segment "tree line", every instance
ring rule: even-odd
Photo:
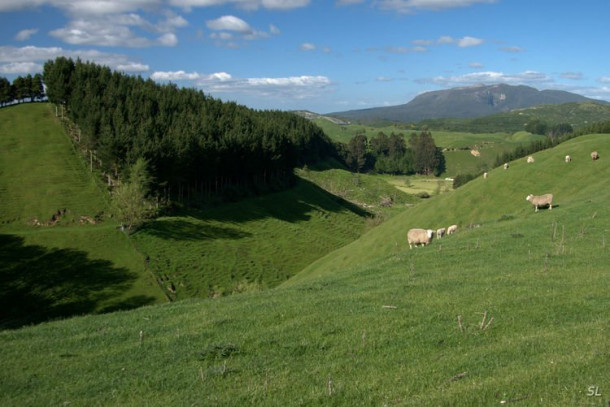
[[[219,196],[230,199],[247,194],[282,189],[294,183],[293,168],[314,163],[326,157],[335,155],[334,145],[321,129],[306,119],[288,112],[276,111],[256,111],[232,102],[223,102],[193,88],[179,88],[173,84],[159,84],[149,79],[126,75],[92,63],[60,57],[45,63],[43,77],[49,102],[59,104],[80,130],[80,143],[95,153],[105,170],[117,177],[126,177],[139,159],[145,160],[153,180],[151,190],[172,200],[192,200]]]
[[[337,148],[339,156],[349,169],[356,172],[371,172],[391,174],[407,174],[438,175],[445,171],[445,159],[441,149],[436,146],[432,134],[425,128],[419,134],[411,133],[407,143],[403,134],[391,133],[389,136],[382,132],[369,139],[363,134],[356,135],[347,144],[339,144]]]
[[[42,75],[37,73],[33,77],[30,73],[26,77],[19,76],[14,79],[12,83],[6,77],[0,77],[0,106],[3,106],[17,102],[17,103],[21,103],[25,101],[38,101],[44,98],[45,94]]]

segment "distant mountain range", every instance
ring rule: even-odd
[[[386,107],[381,107],[330,113],[326,115],[354,121],[373,121],[384,120],[398,122],[415,122],[426,119],[443,118],[474,118],[538,105],[559,104],[574,102],[594,102],[602,104],[608,104],[608,102],[589,98],[569,92],[556,90],[538,90],[532,87],[501,84],[494,85],[480,85],[454,88],[446,90],[432,91],[421,94],[406,104]]]

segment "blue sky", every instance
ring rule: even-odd
[[[541,89],[561,89],[598,99],[610,100],[610,3],[606,0],[557,1],[537,0],[219,0],[0,0],[0,75],[12,79],[18,75],[40,72],[45,61],[61,55],[99,63],[125,73],[200,89],[213,97],[246,105],[256,109],[306,109],[321,113],[402,104],[427,91],[486,83],[522,84]]]

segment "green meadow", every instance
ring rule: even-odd
[[[358,405],[421,406],[525,405],[530,406],[606,406],[610,401],[610,321],[609,212],[610,135],[590,135],[572,139],[554,148],[534,154],[535,162],[513,161],[508,170],[498,168],[456,190],[415,201],[352,242],[327,253],[273,289],[245,289],[241,294],[203,299],[191,299],[96,315],[85,315],[0,332],[0,404],[8,406],[36,405],[110,405],[133,406],[191,405],[212,406],[259,405],[353,406]],[[141,249],[147,244],[159,251],[174,251],[187,258],[193,241],[248,239],[253,216],[233,219],[238,210],[185,215],[177,225],[156,225],[157,231],[144,230],[126,239]],[[260,209],[297,228],[305,228],[305,222],[349,211],[343,202],[313,186],[313,181],[302,181],[293,193],[297,199],[317,193],[324,197],[290,204],[287,197],[261,198]],[[405,232],[412,227],[437,228],[458,224],[458,233],[434,240],[429,246],[409,249]],[[9,223],[3,232],[19,250],[20,240],[44,234],[34,227]],[[528,193],[541,194],[551,192],[555,197],[553,208],[537,211],[524,199]],[[236,262],[234,253],[219,245],[218,252],[226,251],[226,263]],[[320,240],[344,229],[337,223]],[[593,162],[588,155],[596,149],[602,158]],[[17,269],[3,266],[4,279]],[[564,163],[565,154],[572,155],[572,163]],[[106,227],[110,221],[87,227]],[[4,250],[3,257],[19,251]],[[273,233],[290,233],[284,227]],[[277,243],[292,239],[284,235]]]
[[[0,248],[2,284],[2,325],[11,326],[80,314],[133,308],[148,304],[167,302],[165,296],[145,264],[145,257],[135,249],[133,243],[118,228],[118,223],[113,219],[107,193],[90,173],[74,149],[49,104],[27,104],[0,109]]]

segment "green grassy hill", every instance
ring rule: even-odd
[[[11,326],[65,316],[135,307],[147,304],[165,302],[165,297],[151,274],[145,267],[144,256],[137,252],[127,237],[118,230],[118,224],[111,217],[107,194],[89,173],[74,151],[71,143],[54,114],[54,110],[48,104],[27,104],[0,109],[0,247],[2,288],[0,313],[2,324]]]
[[[300,405],[460,406],[514,404],[533,406],[584,405],[605,406],[610,399],[610,341],[608,248],[610,151],[610,135],[593,135],[574,139],[551,150],[538,153],[534,165],[515,161],[508,170],[491,170],[488,180],[478,179],[453,192],[426,200],[365,234],[361,239],[321,259],[288,284],[270,290],[214,299],[185,301],[104,315],[92,315],[0,333],[0,356],[4,368],[0,373],[0,404],[5,405]],[[405,233],[411,226],[438,227],[459,223],[459,232],[423,248],[409,250]],[[536,213],[524,197],[529,193],[554,192],[557,207]],[[594,163],[588,156],[594,148],[602,157]],[[562,161],[566,152],[572,156],[572,164]]]

